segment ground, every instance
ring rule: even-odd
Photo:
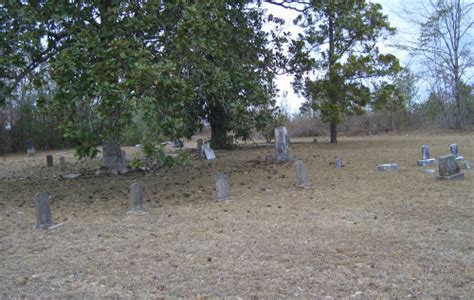
[[[454,298],[469,299],[474,297],[474,171],[465,170],[465,180],[437,181],[434,175],[422,173],[416,162],[421,156],[421,145],[430,144],[432,157],[448,154],[450,143],[459,143],[461,155],[474,160],[474,133],[455,134],[363,137],[343,138],[335,145],[322,138],[317,141],[292,139],[290,153],[305,162],[313,185],[310,189],[297,189],[293,163],[274,165],[265,162],[265,156],[274,154],[273,145],[249,145],[234,151],[217,151],[217,160],[212,162],[195,160],[188,166],[157,170],[151,173],[133,173],[121,176],[95,176],[93,170],[100,161],[77,162],[67,151],[68,169],[80,172],[84,175],[76,179],[62,179],[55,151],[55,166],[47,169],[44,151],[31,158],[21,154],[0,159],[0,298],[18,297],[95,298],[215,297],[274,298],[293,297],[316,298]],[[39,191],[50,192],[53,217],[63,227],[47,230],[34,229],[35,213],[32,198]],[[147,214],[129,214],[129,185],[138,179],[145,185],[145,206]],[[214,175],[218,170],[228,173],[233,201],[219,204],[214,199]],[[393,172],[379,172],[377,164],[396,162],[401,168]],[[342,157],[345,167],[337,170],[334,164],[336,156]]]

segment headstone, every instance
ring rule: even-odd
[[[467,170],[471,170],[472,168],[469,161],[467,160],[466,159],[463,163],[464,165],[464,169]]]
[[[47,155],[46,157],[47,163],[47,167],[53,167],[53,156],[51,155]]]
[[[338,159],[340,158],[336,159],[335,165],[337,169],[342,168],[343,166],[342,159]]]
[[[202,152],[203,139],[197,139],[197,148],[200,153]]]
[[[380,171],[392,171],[397,170],[399,169],[399,165],[395,163],[386,163],[388,164],[384,164],[378,165],[379,172]]]
[[[42,192],[35,194],[34,199],[36,211],[37,223],[36,228],[46,229],[54,225],[49,204],[49,195],[46,193]]]
[[[145,212],[145,211],[143,207],[143,200],[144,196],[142,184],[139,182],[134,182],[130,187],[130,197],[131,203],[130,212]]]
[[[277,163],[282,162],[286,162],[290,160],[291,160],[291,158],[289,154],[289,140],[286,128],[281,126],[282,127],[276,127],[275,130],[275,145],[276,155],[275,160]]]
[[[60,169],[63,170],[67,169],[66,168],[66,160],[64,155],[61,155],[59,158]]]
[[[307,188],[310,186],[311,186],[306,168],[303,162],[304,161],[298,160],[295,162],[295,166],[297,178],[297,186],[303,188]]]
[[[463,157],[459,154],[459,148],[457,144],[451,144],[450,147],[450,152],[454,157],[457,160],[462,160],[465,158]]]
[[[422,159],[417,161],[417,165],[420,166],[425,166],[432,165],[436,163],[436,160],[434,159],[430,159],[430,153],[429,146],[427,145],[423,145],[422,148]]]
[[[35,150],[34,146],[33,141],[32,139],[27,139],[26,143],[27,149],[27,155],[33,155],[35,154]]]
[[[433,169],[424,169],[426,170],[422,170],[421,172],[427,174],[431,174],[433,175],[437,172]]]
[[[225,174],[221,172],[219,172],[215,175],[216,193],[216,200],[219,202],[224,202],[229,201],[231,200],[229,186],[227,178]]]
[[[445,156],[439,158],[439,174],[438,179],[460,179],[464,178],[464,174],[460,172],[460,169],[454,156],[453,154]]]
[[[209,143],[202,145],[202,149],[203,157],[207,160],[214,160],[216,158],[213,148],[212,150]]]

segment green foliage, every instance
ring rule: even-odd
[[[196,125],[202,118],[210,123],[212,131],[211,145],[216,148],[227,147],[227,133],[232,130],[237,138],[249,139],[251,130],[255,127],[261,111],[272,104],[274,72],[276,62],[273,51],[268,48],[268,34],[262,30],[264,20],[261,9],[247,5],[248,1],[220,1],[199,1],[182,7],[182,16],[176,24],[175,34],[170,37],[167,58],[176,63],[176,71],[193,89],[194,93],[186,113],[186,123],[191,132],[196,131]]]
[[[39,104],[42,109],[62,121],[61,127],[66,137],[75,141],[79,146],[77,150],[80,157],[93,156],[97,153],[96,147],[103,141],[111,141],[119,145],[125,131],[127,142],[143,138],[154,143],[185,136],[190,137],[200,126],[202,119],[208,120],[216,131],[226,132],[233,130],[238,137],[247,138],[262,107],[270,104],[273,93],[273,69],[276,61],[268,46],[268,34],[263,31],[263,12],[248,1],[147,1],[138,3],[133,1],[38,2],[7,1],[0,11],[0,47],[2,55],[0,59],[1,95],[11,95],[23,78],[30,76],[38,87],[45,85],[49,77],[54,83],[54,98],[41,100]],[[140,129],[140,136],[133,139],[130,133]],[[281,23],[278,19],[272,17],[272,22]]]
[[[377,40],[385,34],[394,34],[394,28],[390,27],[386,17],[381,12],[381,5],[360,0],[338,1],[314,1],[295,21],[305,30],[293,43],[290,49],[293,55],[291,62],[291,71],[295,74],[294,89],[305,96],[313,109],[320,111],[323,121],[333,123],[341,123],[345,114],[360,114],[369,103],[377,107],[391,100],[401,101],[400,94],[390,82],[401,69],[397,58],[390,54],[381,54],[377,46]],[[335,141],[331,133],[331,142]]]
[[[130,164],[132,168],[137,169],[141,169],[145,167],[145,161],[141,159],[135,157],[131,160]]]

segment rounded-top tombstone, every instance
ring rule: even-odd
[[[302,160],[297,160],[295,163],[295,169],[297,177],[297,186],[301,188],[307,188],[311,186],[311,185],[307,171],[305,166]]]
[[[35,195],[34,198],[36,212],[37,222],[36,228],[46,229],[54,225],[54,224],[49,203],[49,194],[44,192],[40,192]]]
[[[291,158],[289,154],[289,140],[287,130],[285,127],[281,126],[275,128],[275,147],[276,155],[275,159],[276,163],[289,161]]]
[[[231,200],[230,193],[229,185],[227,177],[224,173],[221,172],[217,172],[215,176],[216,194],[216,200],[219,202],[226,202]]]

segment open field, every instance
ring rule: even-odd
[[[46,168],[45,152],[29,158],[24,155],[8,156],[6,161],[0,160],[0,298],[24,296],[89,298],[102,297],[210,297],[236,296],[251,298],[303,297],[308,298],[424,298],[445,297],[474,298],[474,170],[465,171],[465,179],[457,181],[437,181],[433,175],[422,173],[416,162],[421,156],[421,144],[430,144],[432,158],[447,154],[451,143],[458,143],[462,155],[474,161],[474,133],[453,135],[356,137],[340,139],[338,144],[292,139],[290,153],[305,162],[314,186],[310,189],[297,189],[293,163],[278,165],[265,163],[265,155],[274,155],[274,146],[248,147],[233,151],[217,151],[217,162],[194,160],[190,166],[158,170],[152,173],[133,173],[121,176],[94,176],[94,169],[100,161],[75,162],[68,151],[69,168],[90,170],[87,176],[64,181],[56,159],[54,168]],[[53,218],[65,226],[52,230],[35,230],[35,213],[32,198],[40,190],[51,193]],[[127,214],[129,203],[129,186],[136,179],[145,184],[145,204],[148,214],[140,215]],[[219,204],[213,200],[213,176],[218,170],[229,174],[233,201]],[[379,172],[376,165],[395,161],[402,168],[395,172]],[[336,155],[341,156],[346,166],[336,170],[334,163]]]

